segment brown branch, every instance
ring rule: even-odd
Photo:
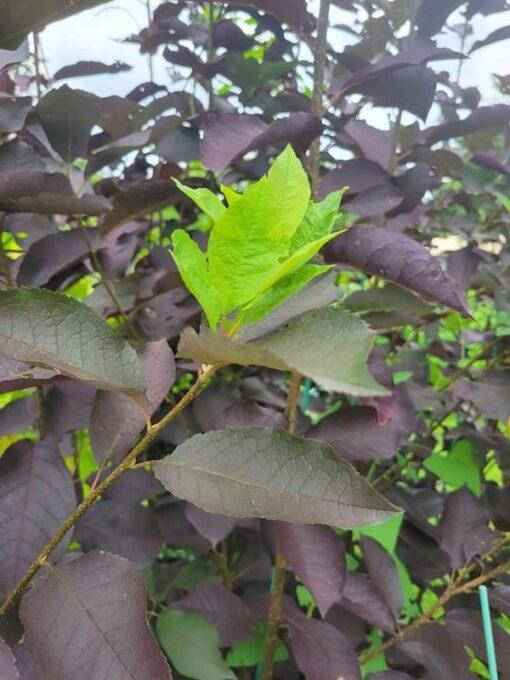
[[[467,565],[460,570],[457,576],[446,588],[442,594],[421,616],[389,638],[381,645],[362,654],[359,660],[360,665],[364,665],[379,655],[387,651],[430,621],[435,613],[449,602],[454,596],[468,592],[487,582],[510,569],[510,559],[469,581],[465,581],[476,567],[477,563]],[[506,536],[481,557],[481,561],[485,561],[495,555],[510,542],[510,536]]]
[[[137,458],[153,443],[162,430],[182,412],[206,387],[208,382],[220,367],[220,365],[204,366],[195,383],[182,399],[156,424],[152,426],[138,443],[116,468],[99,484],[94,488],[78,506],[74,512],[55,534],[27,570],[24,575],[6,599],[0,608],[0,618],[4,615],[15,602],[38,571],[68,532],[86,511],[90,507],[94,504],[115,481],[136,462]]]
[[[262,680],[271,680],[273,676],[274,658],[278,640],[278,630],[281,618],[283,592],[284,590],[286,563],[284,557],[277,549],[275,560],[273,578],[272,582],[273,586],[268,616],[268,623],[265,640],[265,651],[262,675]],[[297,373],[293,373],[286,404],[285,413],[288,419],[288,432],[294,434],[296,426],[297,415],[300,399],[301,375]]]
[[[317,38],[314,47],[314,77],[312,103],[312,109],[315,114],[322,117],[324,109],[323,105],[324,85],[324,81],[327,58],[327,35],[329,23],[330,0],[321,0],[317,28]],[[314,139],[310,148],[310,174],[312,190],[316,201],[320,176],[320,145],[321,141],[320,136]]]

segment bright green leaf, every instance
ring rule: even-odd
[[[265,635],[263,629],[256,632],[247,639],[233,645],[230,650],[227,656],[227,663],[232,667],[245,667],[254,666],[262,663],[264,659],[265,647]],[[280,662],[284,661],[290,657],[286,647],[283,643],[278,642],[275,652],[275,661]]]
[[[156,625],[157,634],[162,647],[171,662],[182,675],[197,680],[235,680],[236,676],[228,667],[219,650],[219,635],[215,627],[204,618],[197,614],[173,610],[164,610],[158,618]]]
[[[313,241],[315,241],[331,233],[335,225],[336,220],[338,216],[340,203],[344,192],[342,189],[331,193],[320,203],[310,202],[304,217],[293,237],[291,243],[291,253]]]
[[[207,317],[210,327],[214,331],[222,314],[223,302],[220,294],[210,282],[207,260],[206,256],[185,230],[179,229],[172,233],[173,256],[182,278],[185,284],[200,304]]]
[[[461,439],[454,444],[450,452],[446,456],[442,453],[435,453],[428,457],[424,462],[424,466],[443,481],[449,486],[455,489],[465,486],[471,490],[474,495],[480,498],[481,488],[480,471],[473,455],[473,444],[467,439]]]
[[[234,204],[242,198],[242,194],[237,192],[228,186],[220,185],[220,188],[226,199],[229,206]]]
[[[174,181],[180,190],[196,203],[200,210],[210,217],[214,222],[217,221],[226,210],[226,208],[216,194],[206,188],[201,188],[195,189],[185,185],[176,179],[174,177]]]

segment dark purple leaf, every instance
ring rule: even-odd
[[[510,616],[510,586],[506,585],[501,585],[489,591],[489,596],[490,602],[493,607],[507,616]]]
[[[124,63],[118,61],[111,64],[107,64],[96,61],[78,61],[76,63],[62,67],[54,74],[52,80],[55,81],[70,78],[104,74],[114,74],[116,73],[130,71],[132,67]]]
[[[299,149],[306,149],[314,138],[320,134],[322,127],[320,120],[314,115],[302,112],[292,114],[286,118],[278,119],[267,125],[257,116],[242,114],[227,114],[213,116],[207,120],[204,129],[204,137],[200,146],[202,161],[207,168],[220,172],[224,171],[233,159],[255,149],[259,150],[271,146],[280,146],[291,143]]]
[[[56,444],[53,439],[47,438],[39,443],[20,442],[9,448],[0,460],[0,559],[1,563],[0,576],[0,586],[6,593],[11,589],[54,534],[74,510],[76,505],[74,486],[70,475],[61,458]],[[64,551],[71,536],[67,536],[60,544],[53,556],[57,559]]]
[[[33,113],[40,122],[53,149],[67,162],[86,155],[90,133],[99,116],[100,106],[98,98],[90,93],[79,90],[74,90],[65,85],[60,88],[47,93],[34,108]]]
[[[424,141],[430,147],[440,141],[444,141],[454,137],[464,136],[479,131],[494,127],[500,127],[507,124],[510,120],[510,106],[503,104],[499,104],[492,106],[480,107],[470,114],[465,118],[461,120],[451,120],[445,123],[440,124],[425,131],[424,136]]]
[[[397,208],[403,202],[403,196],[392,184],[383,184],[366,189],[358,194],[355,198],[349,201],[345,201],[343,207],[346,212],[352,213],[362,218],[369,218],[383,215]]]
[[[173,204],[180,195],[174,183],[161,180],[149,180],[140,182],[129,189],[116,195],[113,199],[113,209],[105,220],[102,227],[104,234],[119,226],[138,217],[162,210],[169,205]]]
[[[154,341],[164,338],[171,340],[177,338],[188,323],[195,317],[199,318],[200,307],[193,297],[182,286],[156,296],[139,307],[137,314],[137,321],[143,331]]]
[[[41,238],[57,232],[57,225],[50,217],[44,216],[37,216],[32,214],[12,213],[6,216],[5,223],[5,230],[13,234],[24,234],[22,243],[24,248],[27,249],[34,243]]]
[[[473,154],[472,162],[480,166],[504,175],[510,175],[510,165],[500,160],[494,152],[490,151],[483,151]]]
[[[415,18],[415,23],[419,36],[430,36],[440,31],[450,14],[458,7],[463,4],[463,0],[421,0]]]
[[[440,546],[449,556],[453,567],[458,568],[464,565],[477,555],[485,553],[498,536],[488,528],[486,514],[481,504],[467,488],[463,487],[446,497],[439,527],[440,533]]]
[[[0,393],[23,389],[30,387],[44,384],[54,380],[57,376],[56,372],[46,369],[34,368],[23,363],[0,354]]]
[[[407,237],[382,228],[353,227],[346,233],[335,239],[324,249],[326,260],[330,262],[342,262],[389,280],[412,290],[425,298],[445,305],[464,313],[469,313],[464,295],[442,269],[438,260],[434,258],[424,246]]]
[[[308,11],[306,0],[279,0],[276,4],[271,0],[248,0],[245,4],[267,13],[274,15],[280,21],[299,30],[313,30],[315,24],[315,20],[312,14]],[[237,0],[223,0],[228,4],[238,5]]]
[[[9,403],[0,410],[0,436],[4,436],[13,434],[27,430],[34,422],[36,417],[36,403],[34,397],[30,397],[23,399],[18,399]]]
[[[344,130],[355,143],[360,150],[365,159],[378,163],[381,167],[386,169],[389,163],[391,150],[391,141],[386,132],[372,127],[361,121],[355,119],[351,119],[344,125]]]
[[[344,636],[334,626],[327,622],[308,618],[301,614],[286,615],[290,645],[295,659],[300,669],[308,680],[338,680],[342,678],[346,680],[360,680],[361,676],[354,643]]]
[[[320,194],[321,198],[325,198],[331,192],[347,187],[347,196],[355,194],[387,184],[391,185],[391,179],[387,172],[381,168],[380,164],[370,160],[358,159],[353,159],[343,162],[341,167],[328,172],[322,177],[320,188]]]
[[[368,569],[372,582],[388,604],[396,620],[400,613],[402,607],[403,599],[399,573],[393,557],[376,541],[366,536],[361,538],[360,544],[363,552],[364,559]]]
[[[64,174],[33,171],[35,172],[0,172],[0,210],[7,212],[14,212],[37,213],[47,215],[58,214],[83,215],[98,215],[107,212],[112,208],[108,200],[100,196],[85,194],[80,197],[75,195],[68,178]]]
[[[0,677],[4,680],[19,680],[19,675],[16,666],[15,658],[9,646],[0,638]]]
[[[390,670],[385,671],[380,671],[375,673],[371,673],[367,676],[367,680],[413,680],[412,676],[411,676],[406,673],[398,671]]]
[[[489,418],[506,422],[510,415],[510,395],[509,391],[510,371],[500,370],[493,370],[488,372],[477,380],[461,380],[456,382],[452,388],[452,393],[457,399],[461,399],[472,402],[479,412]]]
[[[48,235],[36,241],[29,249],[20,266],[17,279],[19,285],[38,286],[43,286],[54,276],[60,272],[84,260],[90,253],[89,242],[93,249],[98,240],[97,229],[87,229],[84,234],[81,229],[68,230]]]
[[[199,585],[188,594],[173,604],[173,608],[202,615],[216,627],[220,636],[220,647],[229,646],[237,643],[250,636],[252,632],[253,616],[250,610],[243,601],[224,586],[218,583],[210,582]]]
[[[473,45],[470,50],[470,54],[479,49],[485,46],[510,38],[510,26],[502,26],[489,34],[486,38],[476,41]]]
[[[459,289],[466,290],[470,287],[471,281],[478,268],[480,257],[475,249],[467,245],[466,247],[449,253],[447,257],[447,272],[450,277],[458,283]]]
[[[230,50],[236,50],[244,52],[248,50],[253,45],[253,40],[248,37],[233,21],[227,20],[223,20],[215,23],[213,31],[213,42],[215,47],[224,47]]]
[[[379,628],[390,633],[394,631],[394,621],[392,613],[386,601],[369,580],[364,576],[356,572],[348,571],[345,582],[340,605],[357,616],[364,619]]]
[[[0,133],[5,134],[17,132],[23,127],[25,120],[31,109],[31,99],[28,97],[0,97]]]
[[[344,547],[340,539],[330,527],[314,525],[304,525],[277,521],[275,529],[275,537],[278,548],[284,557],[290,568],[299,578],[310,591],[317,603],[321,616],[325,617],[330,607],[341,599],[346,573]]]
[[[68,558],[53,568],[45,568],[22,600],[20,615],[29,641],[35,651],[45,677],[80,680],[89,680],[94,677],[129,677],[135,680],[170,680],[171,673],[162,653],[151,634],[146,617],[146,594],[139,571],[125,559],[108,553],[91,552],[81,557]]]
[[[90,418],[90,436],[92,446],[98,461],[102,462],[110,458],[116,461],[122,458],[136,440],[137,436],[146,424],[146,419],[138,404],[126,395],[107,391],[99,390],[95,398]],[[167,395],[175,379],[175,361],[173,355],[165,339],[147,344],[138,354],[145,373],[147,409],[150,414],[154,413]]]
[[[139,566],[147,565],[154,559],[164,543],[155,514],[150,508],[140,505],[141,501],[162,490],[152,476],[141,470],[126,472],[112,488],[107,491],[102,500],[88,510],[76,525],[74,537],[82,546],[85,551],[95,548],[113,552],[130,560]]]
[[[450,631],[452,638],[456,639],[458,643],[469,646],[474,652],[477,657],[487,663],[487,651],[480,612],[469,609],[455,609],[447,613],[446,620],[446,625]],[[493,630],[498,667],[501,674],[508,669],[510,661],[510,639],[506,631],[499,625],[493,623]]]
[[[232,530],[236,523],[236,519],[231,517],[215,513],[210,513],[203,510],[190,503],[186,503],[184,512],[187,519],[200,535],[208,541],[214,549]]]
[[[47,424],[47,433],[57,441],[61,440],[67,433],[88,427],[93,403],[97,391],[88,385],[81,382],[66,380],[60,384],[56,385],[49,390],[45,399],[45,404]]]

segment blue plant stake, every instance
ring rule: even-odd
[[[483,585],[479,587],[479,593],[485,639],[488,662],[489,670],[490,680],[498,680],[498,675],[496,655],[492,626],[489,603],[487,587]]]
[[[303,389],[300,406],[302,412],[304,413],[308,410],[309,404],[310,393],[312,386],[312,382],[310,378],[306,378],[304,382]]]

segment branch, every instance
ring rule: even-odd
[[[455,595],[466,593],[489,581],[499,575],[506,572],[510,569],[510,559],[483,574],[469,581],[465,581],[478,564],[467,565],[460,570],[457,576],[446,588],[440,597],[416,620],[399,631],[379,646],[362,654],[359,660],[361,666],[392,648],[406,637],[413,633],[431,620],[434,613],[446,605]],[[510,536],[506,536],[481,557],[482,562],[495,555],[510,542]]]
[[[271,598],[268,616],[268,623],[265,640],[265,651],[262,675],[262,680],[271,680],[273,676],[274,659],[278,638],[278,630],[281,618],[283,592],[284,592],[286,562],[283,556],[277,549],[273,573]],[[301,375],[293,372],[286,403],[285,414],[288,419],[287,431],[293,435],[295,431],[300,397]]]
[[[314,46],[314,60],[315,64],[312,103],[312,109],[315,114],[322,117],[324,109],[323,106],[324,80],[327,57],[327,33],[329,25],[329,20],[330,0],[321,0],[317,28],[317,39]],[[312,189],[316,200],[320,176],[320,135],[312,143],[310,150],[310,173]]]
[[[205,389],[209,380],[214,375],[221,365],[204,366],[195,383],[181,400],[156,424],[150,427],[140,441],[116,468],[99,484],[94,488],[78,506],[74,512],[56,533],[44,548],[6,599],[0,608],[0,618],[6,613],[22,593],[25,588],[68,532],[80,518],[121,475],[135,464],[137,459],[152,444],[163,429],[172,421]]]

